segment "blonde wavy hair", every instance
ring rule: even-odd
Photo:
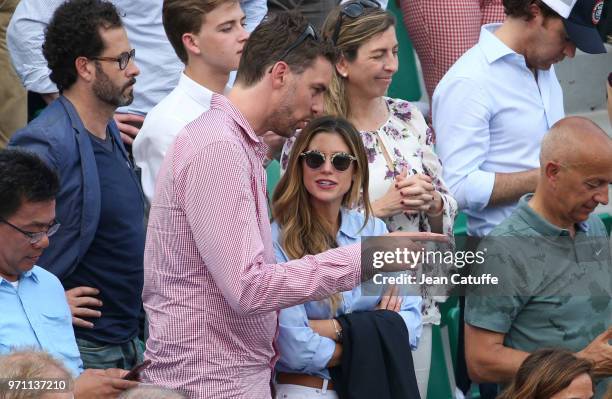
[[[396,26],[396,20],[392,13],[379,8],[365,8],[363,14],[355,18],[351,18],[341,14],[341,5],[332,10],[326,19],[322,28],[322,37],[331,41],[338,19],[343,18],[335,46],[345,60],[351,62],[356,59],[358,50],[362,45],[374,36]],[[334,67],[334,73],[328,90],[325,96],[325,109],[328,114],[347,117],[351,111],[345,88],[346,81]]]
[[[292,147],[286,171],[277,185],[272,198],[272,213],[273,217],[280,227],[280,243],[290,259],[299,259],[306,255],[315,255],[338,246],[335,235],[332,231],[332,225],[315,211],[311,205],[310,196],[303,182],[303,165],[300,154],[307,151],[309,144],[316,135],[322,133],[331,133],[338,134],[349,148],[349,152],[357,158],[353,171],[354,178],[349,190],[343,197],[342,206],[346,208],[354,208],[358,205],[364,209],[365,220],[362,229],[366,226],[372,212],[368,194],[369,175],[367,155],[360,134],[351,123],[341,117],[325,116],[313,120],[302,130]],[[329,298],[331,312],[333,317],[341,301],[341,294],[337,293]]]

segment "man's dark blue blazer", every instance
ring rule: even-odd
[[[34,120],[25,127],[14,134],[9,143],[9,147],[21,147],[38,155],[59,174],[61,187],[56,200],[56,219],[62,225],[50,242],[37,264],[55,274],[61,281],[67,278],[75,269],[87,251],[93,240],[98,226],[101,207],[100,183],[96,161],[90,137],[75,108],[67,98],[61,96],[52,103]],[[108,130],[117,147],[121,150],[126,162],[131,165],[128,155],[120,139],[120,132],[112,119],[108,125]],[[140,188],[138,177],[130,167],[132,177]]]

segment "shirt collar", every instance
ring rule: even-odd
[[[517,209],[520,215],[535,231],[543,236],[570,236],[568,229],[563,229],[550,223],[533,210],[528,204],[529,200],[533,197],[533,193],[529,193],[520,198]],[[586,233],[589,228],[588,223],[584,222],[581,222],[576,224],[577,231],[580,231]]]
[[[199,104],[204,107],[208,107],[210,103],[213,92],[204,86],[198,83],[189,77],[183,72],[180,77],[178,85],[186,94]]]
[[[338,235],[342,234],[352,239],[357,239],[361,236],[362,220],[357,220],[349,210],[343,207],[341,210],[341,224],[339,230]]]
[[[514,53],[522,59],[525,58],[517,53],[500,40],[494,33],[502,24],[498,23],[482,25],[478,44],[479,44],[489,64],[491,64],[501,58]]]
[[[37,273],[36,266],[33,267],[33,268],[21,274],[19,281],[28,278],[32,279],[35,283],[39,283],[39,279]],[[4,279],[5,278],[0,277],[0,283],[1,285],[4,280],[8,283],[10,283],[9,281]]]
[[[211,109],[218,109],[229,115],[232,119],[241,129],[247,139],[248,143],[254,150],[259,159],[263,162],[266,156],[269,147],[259,138],[244,116],[231,102],[228,98],[217,93],[213,93],[210,106]]]

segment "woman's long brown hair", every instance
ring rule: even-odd
[[[352,184],[342,201],[342,206],[349,209],[357,206],[358,201],[362,196],[362,206],[364,210],[365,221],[362,227],[365,227],[372,213],[368,193],[369,176],[367,155],[360,134],[350,122],[343,118],[331,116],[325,116],[313,120],[300,132],[292,148],[289,158],[287,169],[277,185],[272,198],[272,213],[273,217],[280,227],[280,243],[290,259],[298,259],[306,255],[315,255],[338,246],[336,239],[336,233],[332,231],[332,224],[317,213],[311,205],[310,196],[303,183],[303,165],[300,154],[306,151],[311,141],[317,134],[324,133],[338,134],[348,147],[351,154],[358,158],[354,165],[354,176]],[[337,309],[341,299],[341,294],[335,294],[330,299],[330,309],[333,315]]]
[[[588,374],[592,381],[593,364],[587,360],[579,358],[569,351],[561,349],[542,349],[534,352],[526,358],[519,368],[512,383],[497,399],[548,399],[569,386],[574,379],[584,374]]]

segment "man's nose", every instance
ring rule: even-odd
[[[323,114],[324,102],[322,94],[321,96],[316,96],[313,100],[311,111],[314,116]]]
[[[609,201],[609,185],[605,185],[595,196],[594,199],[600,204],[607,205]]]
[[[45,234],[42,239],[34,244],[31,245],[34,247],[40,249],[44,249],[48,247],[49,245],[49,237]]]
[[[129,64],[128,62],[127,72],[128,76],[133,77],[137,76],[140,74],[140,70],[137,65],[135,60],[130,60]]]

